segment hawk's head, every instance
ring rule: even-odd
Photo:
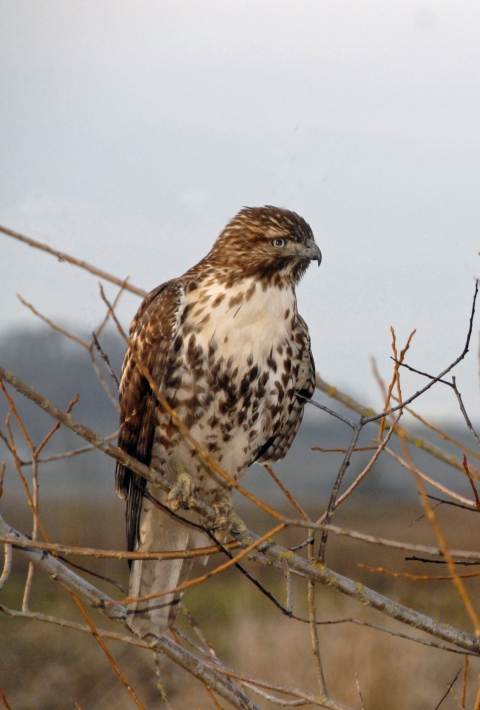
[[[240,276],[252,276],[278,285],[286,281],[298,282],[305,272],[312,260],[321,263],[321,251],[315,242],[311,228],[304,219],[292,211],[271,206],[253,208],[245,207],[232,219],[219,236],[206,260],[209,264],[226,272]]]

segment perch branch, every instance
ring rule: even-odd
[[[84,580],[66,567],[58,560],[47,553],[35,549],[21,548],[22,554],[37,567],[63,586],[88,605],[99,610],[109,618],[125,625],[126,609],[102,592]],[[165,636],[151,637],[150,648],[164,654],[198,679],[204,681],[222,697],[231,702],[234,707],[240,710],[261,710],[245,694],[238,690],[226,679],[203,663],[197,658]],[[11,527],[0,516],[0,534],[26,541],[27,539]]]

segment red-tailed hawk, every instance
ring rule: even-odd
[[[286,455],[301,423],[305,400],[313,394],[315,373],[307,326],[297,311],[295,288],[312,260],[321,261],[321,254],[308,223],[294,212],[270,206],[242,209],[223,230],[209,254],[182,276],[160,285],[145,298],[131,325],[130,333],[139,359],[148,369],[155,383],[201,447],[231,476],[238,480],[252,463],[276,462]],[[211,470],[179,430],[160,403],[137,366],[131,351],[126,351],[120,387],[120,448],[176,483],[190,482],[194,495],[211,505],[229,494],[227,482]],[[128,550],[178,550],[210,544],[204,536],[165,513],[144,496],[146,490],[172,508],[178,508],[182,502],[168,497],[139,476],[117,464],[116,489],[126,500]],[[135,561],[131,567],[130,596],[139,597],[175,588],[189,575],[190,563],[186,560]],[[180,595],[171,594],[144,602],[132,603],[129,608],[130,626],[141,635],[163,633],[174,621]]]

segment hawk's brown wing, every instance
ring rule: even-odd
[[[185,288],[181,281],[175,280],[161,285],[149,294],[144,300],[131,325],[130,336],[134,343],[137,356],[148,369],[156,385],[160,388],[170,346],[175,334],[181,298]],[[152,448],[156,424],[157,400],[146,379],[139,370],[130,347],[124,358],[120,388],[120,427],[118,443],[120,448],[146,465],[150,465]],[[126,501],[127,541],[129,550],[134,550],[138,541],[139,523],[143,493],[147,481],[117,462],[116,473],[116,490]]]

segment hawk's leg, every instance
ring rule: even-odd
[[[195,500],[194,496],[195,492],[195,485],[191,476],[185,472],[180,472],[168,495],[168,505],[172,511],[176,511],[181,508],[188,509],[194,504]]]
[[[244,523],[235,512],[233,508],[230,492],[222,491],[217,496],[212,506],[216,513],[216,518],[211,530],[219,540],[226,538],[229,533],[236,534],[241,534],[246,528]]]
[[[218,540],[222,540],[226,538],[229,533],[236,535],[242,534],[246,529],[245,525],[233,509],[230,490],[223,489],[217,492],[212,503],[212,507],[216,514],[215,521],[208,521],[208,526]],[[180,470],[174,483],[168,495],[168,504],[170,508],[174,512],[182,508],[186,510],[195,506],[195,500],[196,488],[192,477],[184,471]]]

